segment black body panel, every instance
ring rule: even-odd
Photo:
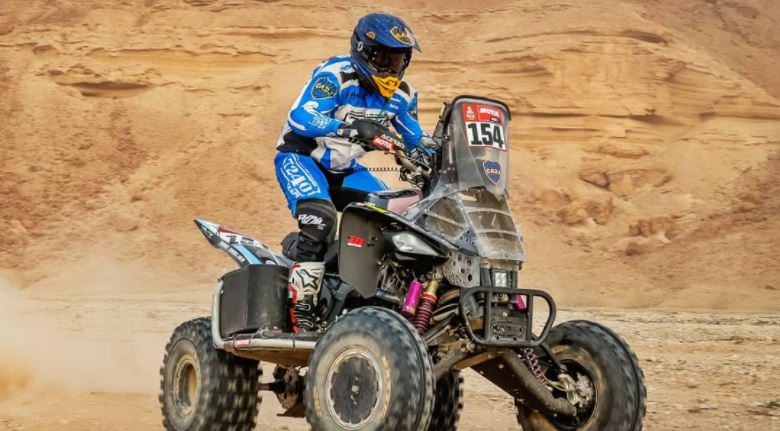
[[[391,250],[392,245],[387,241],[382,233],[382,225],[381,214],[375,212],[367,213],[349,206],[342,214],[339,232],[339,272],[341,279],[351,286],[366,299],[373,296],[378,286],[380,274],[379,269],[383,256]]]
[[[259,265],[249,265],[225,274],[222,278],[223,283],[220,304],[220,331],[223,338],[239,333],[253,332],[259,329],[279,329],[286,332],[288,326],[287,319],[287,277],[289,269],[283,266],[266,264]]]
[[[411,231],[427,241],[431,246],[442,252],[442,257],[446,257],[449,251],[454,249],[451,245],[442,239],[434,236],[399,215],[385,210],[373,204],[356,203],[348,206],[342,214],[339,232],[339,273],[342,280],[354,288],[362,297],[367,298],[374,296],[378,286],[380,275],[380,266],[385,255],[394,251],[394,247],[385,234],[386,231]]]
[[[374,192],[367,195],[366,202],[377,206],[384,209],[388,209],[388,204],[392,199],[405,198],[412,198],[420,195],[416,189],[402,189],[400,190],[393,190]]]

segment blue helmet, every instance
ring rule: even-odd
[[[411,60],[412,49],[421,50],[412,32],[403,20],[392,15],[381,13],[372,13],[361,18],[356,25],[351,40],[351,60],[359,76],[361,84],[380,93],[384,97],[389,98],[400,85],[402,77]]]

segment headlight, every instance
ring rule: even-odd
[[[392,235],[392,242],[399,251],[412,254],[432,256],[439,256],[439,253],[433,248],[417,236],[408,232],[403,232]]]
[[[492,281],[494,287],[507,288],[518,288],[518,281],[517,272],[512,270],[495,269],[491,269],[491,273]]]
[[[504,288],[509,287],[509,273],[505,271],[494,271],[493,278],[494,278],[493,283],[495,287],[499,287]]]

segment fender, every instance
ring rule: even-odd
[[[272,252],[269,248],[259,241],[239,233],[234,230],[218,224],[204,220],[195,219],[194,222],[212,246],[223,251],[241,267],[247,266],[251,264],[271,264],[289,267],[292,261],[285,257]]]
[[[429,259],[442,261],[446,260],[451,252],[456,250],[454,246],[445,240],[419,227],[406,218],[370,203],[352,203],[343,210],[339,231],[339,272],[341,279],[350,285],[364,298],[369,298],[375,295],[380,279],[380,267],[385,255],[396,250],[387,233],[406,231],[413,232],[440,254]]]

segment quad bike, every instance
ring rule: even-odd
[[[548,293],[518,287],[518,273],[525,258],[521,236],[507,204],[509,107],[499,101],[462,95],[443,107],[432,139],[439,145],[433,157],[422,151],[406,151],[403,141],[391,133],[360,132],[362,139],[373,139],[394,155],[401,166],[401,178],[415,185],[414,189],[373,193],[365,201],[351,204],[342,211],[338,238],[327,251],[325,280],[316,303],[316,331],[296,333],[291,328],[286,279],[292,260],[274,252],[258,241],[211,222],[196,219],[196,224],[212,245],[225,251],[240,267],[222,276],[214,292],[212,316],[186,321],[175,330],[167,346],[161,373],[160,401],[167,430],[250,430],[255,427],[260,390],[274,392],[285,411],[284,416],[305,417],[314,430],[454,430],[462,407],[463,380],[460,371],[470,367],[515,398],[517,420],[524,430],[580,430],[641,431],[646,395],[643,374],[634,353],[616,333],[597,323],[582,320],[553,325],[557,307]],[[270,381],[261,383],[262,371],[259,360],[277,364]]]

